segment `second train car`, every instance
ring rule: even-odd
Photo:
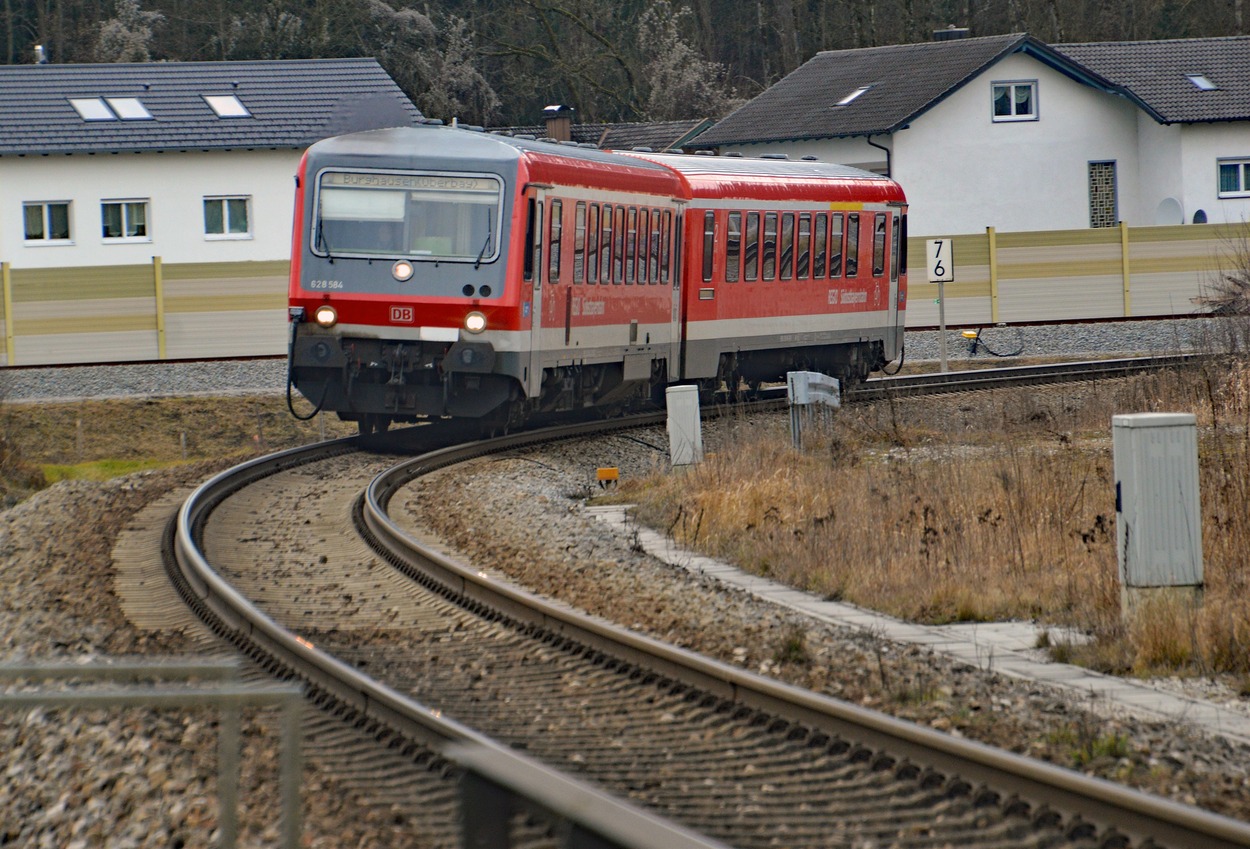
[[[906,200],[895,181],[858,169],[818,162],[605,151],[438,126],[370,131],[328,139],[308,148],[298,172],[289,292],[291,384],[314,405],[357,423],[364,434],[425,417],[464,417],[501,430],[541,413],[597,408],[610,411],[661,401],[667,385],[691,382],[710,394],[782,380],[787,370],[816,369],[854,383],[901,355],[906,292]]]

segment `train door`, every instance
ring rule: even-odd
[[[903,331],[900,304],[906,296],[901,290],[900,275],[905,274],[906,252],[906,214],[896,210],[891,214],[891,236],[890,253],[888,319],[886,339],[887,359],[893,359],[901,348]]]
[[[523,302],[528,299],[530,306],[531,329],[529,343],[529,365],[525,372],[526,393],[528,397],[537,397],[541,392],[543,372],[543,280],[544,274],[543,251],[543,215],[545,191],[532,187],[526,190],[526,231],[525,254],[523,265]]]
[[[661,266],[662,282],[669,283],[671,298],[670,343],[667,355],[667,379],[670,383],[680,379],[682,371],[681,358],[684,332],[684,323],[681,307],[681,274],[682,207],[678,206],[670,213],[667,209],[664,213],[664,224],[661,239]]]

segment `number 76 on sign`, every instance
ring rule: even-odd
[[[932,239],[926,241],[927,271],[928,282],[954,282],[954,269],[952,243],[950,239]]]

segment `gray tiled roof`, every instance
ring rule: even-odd
[[[1004,56],[1023,51],[1067,75],[1106,88],[1106,83],[1025,33],[822,52],[695,139],[691,147],[775,141],[888,134],[901,129]],[[844,107],[835,104],[864,85],[871,87]]]
[[[1250,119],[1250,36],[1133,42],[1090,43],[1053,45],[1055,50],[1071,58],[1122,88],[1160,123],[1232,121]],[[1202,91],[1187,78],[1187,74],[1204,74],[1218,89]]]
[[[570,132],[572,142],[595,144],[597,147],[628,150],[638,147],[649,147],[658,152],[679,146],[712,123],[709,119],[693,119],[689,120],[643,123],[622,123],[572,124]],[[490,131],[511,135],[524,134],[541,138],[547,135],[546,125],[494,128]]]
[[[302,148],[322,138],[356,130],[412,125],[421,119],[419,111],[373,58],[347,59],[0,66],[0,155],[226,149],[231,148]],[[147,109],[153,120],[85,121],[71,105],[70,98],[138,98]],[[252,117],[218,118],[202,96],[235,94]]]

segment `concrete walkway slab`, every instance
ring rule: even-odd
[[[1044,634],[1048,640],[1077,640],[1080,635],[1027,622],[976,623],[938,626],[917,625],[842,602],[834,602],[741,571],[734,566],[681,549],[668,538],[636,524],[627,516],[628,505],[589,506],[586,513],[627,533],[634,542],[652,556],[693,573],[710,577],[795,611],[833,625],[871,631],[874,635],[897,642],[918,644],[987,671],[1038,682],[1100,700],[1149,719],[1183,721],[1234,742],[1250,744],[1250,716],[1210,702],[1173,694],[1144,682],[1110,676],[1068,664],[1050,662],[1037,647]]]

